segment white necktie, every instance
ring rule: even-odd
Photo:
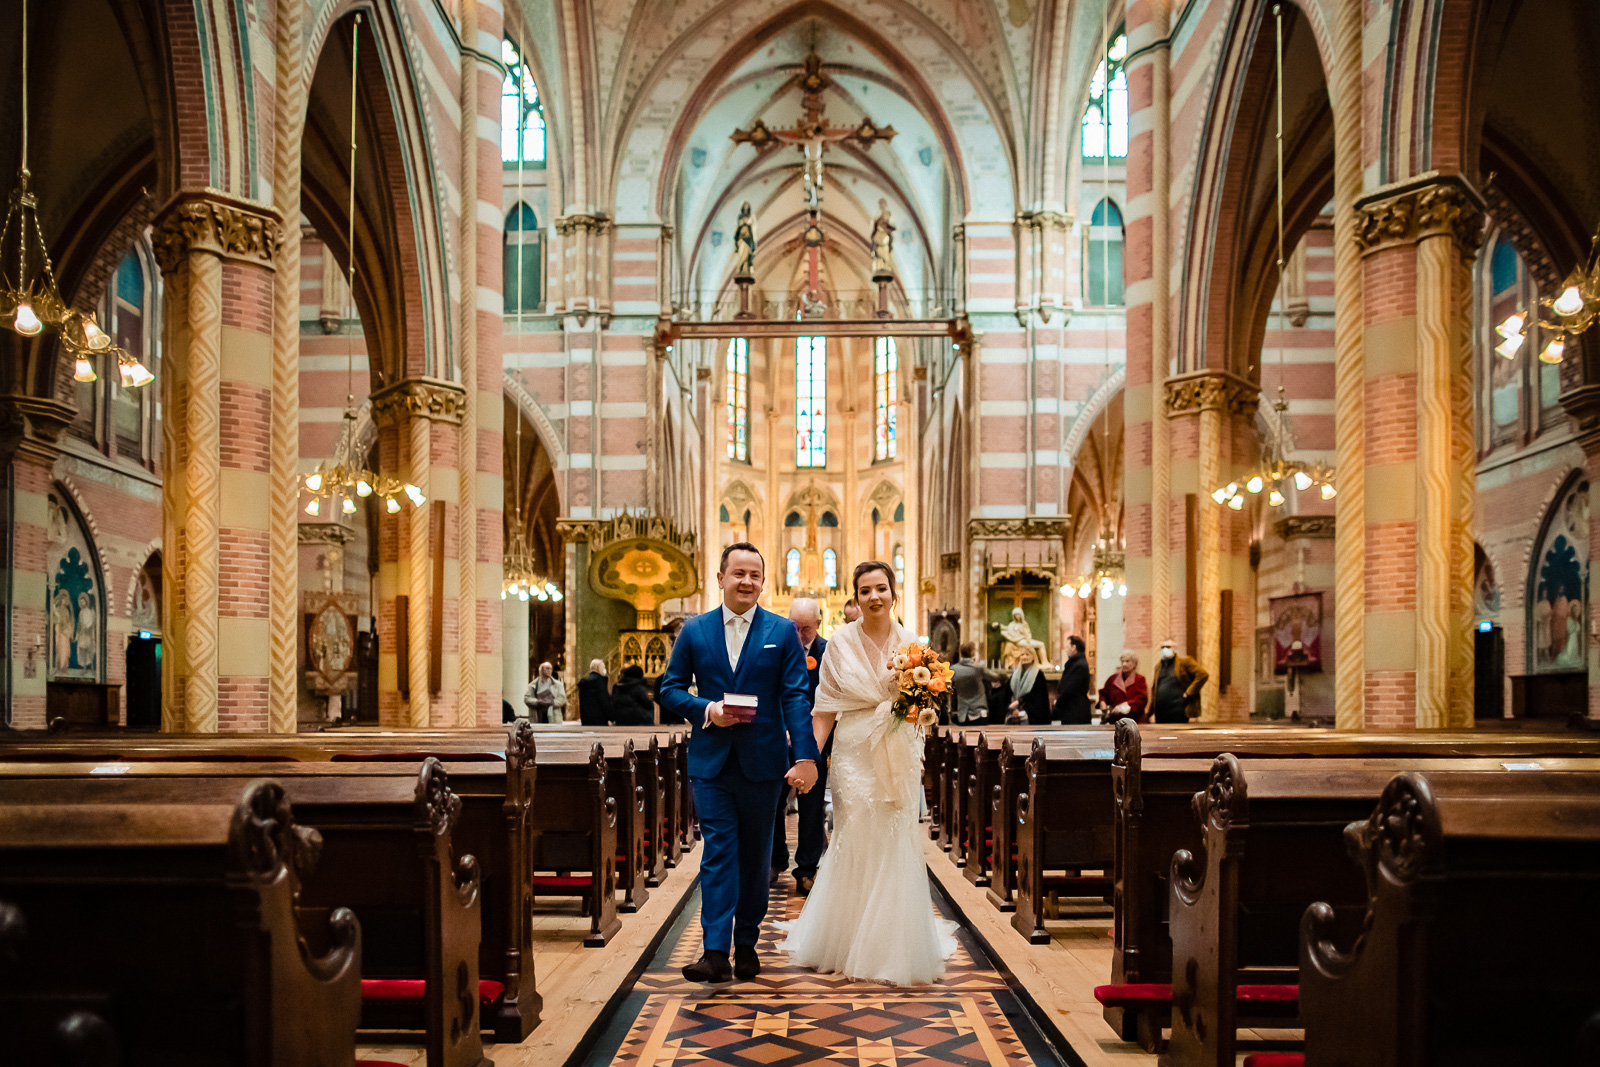
[[[746,636],[746,620],[740,616],[734,616],[728,622],[727,626],[726,639],[730,668],[736,668]]]

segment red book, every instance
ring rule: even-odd
[[[724,713],[734,717],[741,722],[746,723],[753,721],[757,715],[758,699],[754,695],[730,694],[724,694],[723,703],[723,709]]]

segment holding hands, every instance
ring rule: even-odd
[[[802,794],[807,793],[816,783],[818,776],[816,765],[809,761],[802,761],[793,765],[785,775],[785,780]]]

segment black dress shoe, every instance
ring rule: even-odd
[[[761,968],[758,955],[753,946],[735,946],[734,955],[733,974],[739,981],[748,981],[759,975]]]
[[[785,873],[785,868],[775,866],[771,866],[769,874],[769,887],[775,887],[778,883],[783,873]]]
[[[796,877],[796,889],[800,896],[809,896],[814,884],[814,876],[806,875]]]
[[[722,951],[706,950],[698,960],[683,967],[682,973],[687,981],[710,984],[727,982],[731,980],[733,975],[730,967],[728,954]]]

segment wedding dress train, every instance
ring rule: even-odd
[[[921,738],[913,727],[893,719],[888,708],[895,694],[894,676],[886,666],[890,655],[913,636],[897,625],[887,648],[879,649],[861,630],[859,622],[848,624],[831,640],[823,658],[815,711],[836,714],[829,782],[833,795],[834,831],[799,919],[783,925],[789,936],[780,946],[796,964],[853,978],[903,984],[930,982],[944,976],[946,959],[956,950],[955,923],[936,917],[920,840]]]

